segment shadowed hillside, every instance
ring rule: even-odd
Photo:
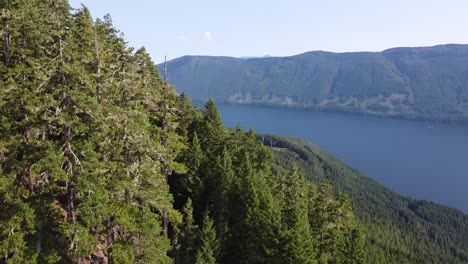
[[[349,195],[358,221],[365,231],[367,237],[368,255],[367,263],[468,263],[468,216],[457,210],[431,202],[416,200],[395,193],[357,171],[346,166],[327,153],[304,140],[280,136],[266,135],[260,135],[256,137],[274,152],[275,156],[273,171],[279,175],[283,174],[283,170],[294,162],[310,181],[316,183],[329,182],[334,188]]]

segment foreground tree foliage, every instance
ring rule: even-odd
[[[345,195],[330,192],[325,185],[317,189],[306,182],[304,176],[294,169],[278,176],[270,171],[272,155],[257,139],[253,131],[228,130],[223,126],[214,101],[209,101],[202,111],[192,107],[190,101],[163,81],[145,48],[135,50],[128,46],[109,16],[94,22],[86,6],[73,11],[65,0],[8,0],[0,2],[3,43],[0,56],[0,263],[362,263],[363,244],[357,242],[363,236],[354,224],[351,207]]]

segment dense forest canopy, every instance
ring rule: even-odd
[[[0,66],[0,263],[292,263],[377,263],[384,260],[395,260],[392,250],[367,232],[385,232],[385,226],[374,224],[372,229],[354,216],[353,201],[329,180],[316,183],[307,180],[315,171],[304,171],[299,160],[281,158],[275,151],[264,146],[253,131],[224,128],[214,100],[210,100],[202,109],[194,108],[184,94],[178,94],[160,75],[150,56],[144,48],[134,49],[128,45],[120,32],[114,27],[110,15],[94,21],[87,7],[72,9],[66,0],[7,0],[0,2],[2,14]],[[466,253],[456,248],[446,259],[466,262]],[[451,245],[450,236],[443,236],[439,243]]]
[[[211,101],[201,110],[195,109],[184,95],[179,95],[162,79],[146,50],[129,47],[109,16],[94,21],[86,6],[73,11],[65,0],[1,1],[3,43],[1,51],[0,130],[0,263],[296,263],[363,262],[365,257],[363,232],[356,226],[348,199],[307,184],[303,175],[292,169],[279,179],[270,172],[272,155],[256,138],[254,132],[230,131],[223,126],[215,104]],[[331,229],[326,225],[332,216],[338,225]],[[324,212],[319,208],[328,203],[333,205]],[[319,219],[314,216],[320,214],[328,215]]]

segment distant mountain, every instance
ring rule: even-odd
[[[379,52],[363,52],[335,53],[320,51],[314,51],[288,57],[274,57],[245,59],[228,57],[186,56],[168,62],[168,77],[179,92],[184,92],[195,100],[205,100],[211,97],[220,102],[269,104],[325,110],[336,110],[388,116],[401,116],[413,118],[468,120],[468,45],[451,44],[431,47],[407,48],[395,48]]]
[[[243,56],[239,58],[244,59],[253,59],[262,58],[266,58],[273,57],[269,55],[265,55],[263,56]]]

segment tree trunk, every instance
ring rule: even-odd
[[[106,246],[110,249],[107,250],[107,258],[108,264],[113,264],[113,261],[111,257],[110,256],[112,249],[113,248],[109,248],[113,243],[114,241],[114,232],[112,224],[112,219],[110,216],[107,220],[106,229]]]
[[[163,211],[163,235],[166,239],[168,236],[168,229],[169,221],[169,217],[168,213],[167,208],[164,208]]]
[[[0,174],[2,171],[3,167],[3,163],[5,159],[4,153],[0,150]]]
[[[24,170],[24,174],[25,180],[24,179],[27,189],[28,187],[29,192],[29,196],[33,194],[34,186],[31,169],[31,166],[28,161],[29,166],[28,164]],[[31,134],[29,126],[24,129],[23,135],[26,145],[28,145],[31,138]],[[22,159],[23,160],[27,159],[26,158],[26,153],[23,152]],[[28,119],[27,115],[24,119]]]
[[[42,130],[41,140],[44,141],[46,141],[47,135],[46,137],[47,131],[47,124],[44,124]],[[45,110],[43,116],[44,122],[46,122],[47,117],[47,113]]]
[[[112,219],[110,216],[107,220],[106,231],[107,238],[106,242],[106,246],[108,247],[112,245],[114,241],[114,233],[112,223]]]
[[[168,132],[168,120],[167,101],[167,97],[165,89],[164,90],[164,102],[163,125],[163,135],[162,133],[163,141],[163,145],[165,153],[164,154],[162,158],[163,168],[163,175],[165,179],[166,184],[168,184],[168,178],[170,174],[169,162],[169,158],[167,153],[169,145]],[[167,239],[168,235],[169,217],[168,213],[167,208],[163,208],[163,234]],[[164,87],[166,86],[165,84]]]
[[[130,150],[130,146],[128,132],[127,125],[127,121],[125,121],[124,136],[124,149],[125,163],[126,173],[127,177],[130,177],[130,169],[131,163]]]
[[[38,224],[38,228],[36,236],[37,236],[37,239],[35,247],[36,253],[39,255],[42,249],[42,241],[43,229],[44,225],[41,220]]]
[[[72,221],[74,223],[76,220],[76,214],[74,200],[74,195],[73,172],[73,160],[75,159],[71,143],[71,128],[67,126],[64,129],[64,134],[63,138],[64,142],[64,151],[63,153],[66,158],[67,156],[67,161],[65,163],[65,169],[66,173],[69,178],[69,182],[67,182],[67,196],[69,213],[68,216],[68,221]]]
[[[26,175],[28,183],[28,188],[31,196],[33,194],[34,186],[33,178],[31,170],[31,166],[28,166],[26,170]]]

